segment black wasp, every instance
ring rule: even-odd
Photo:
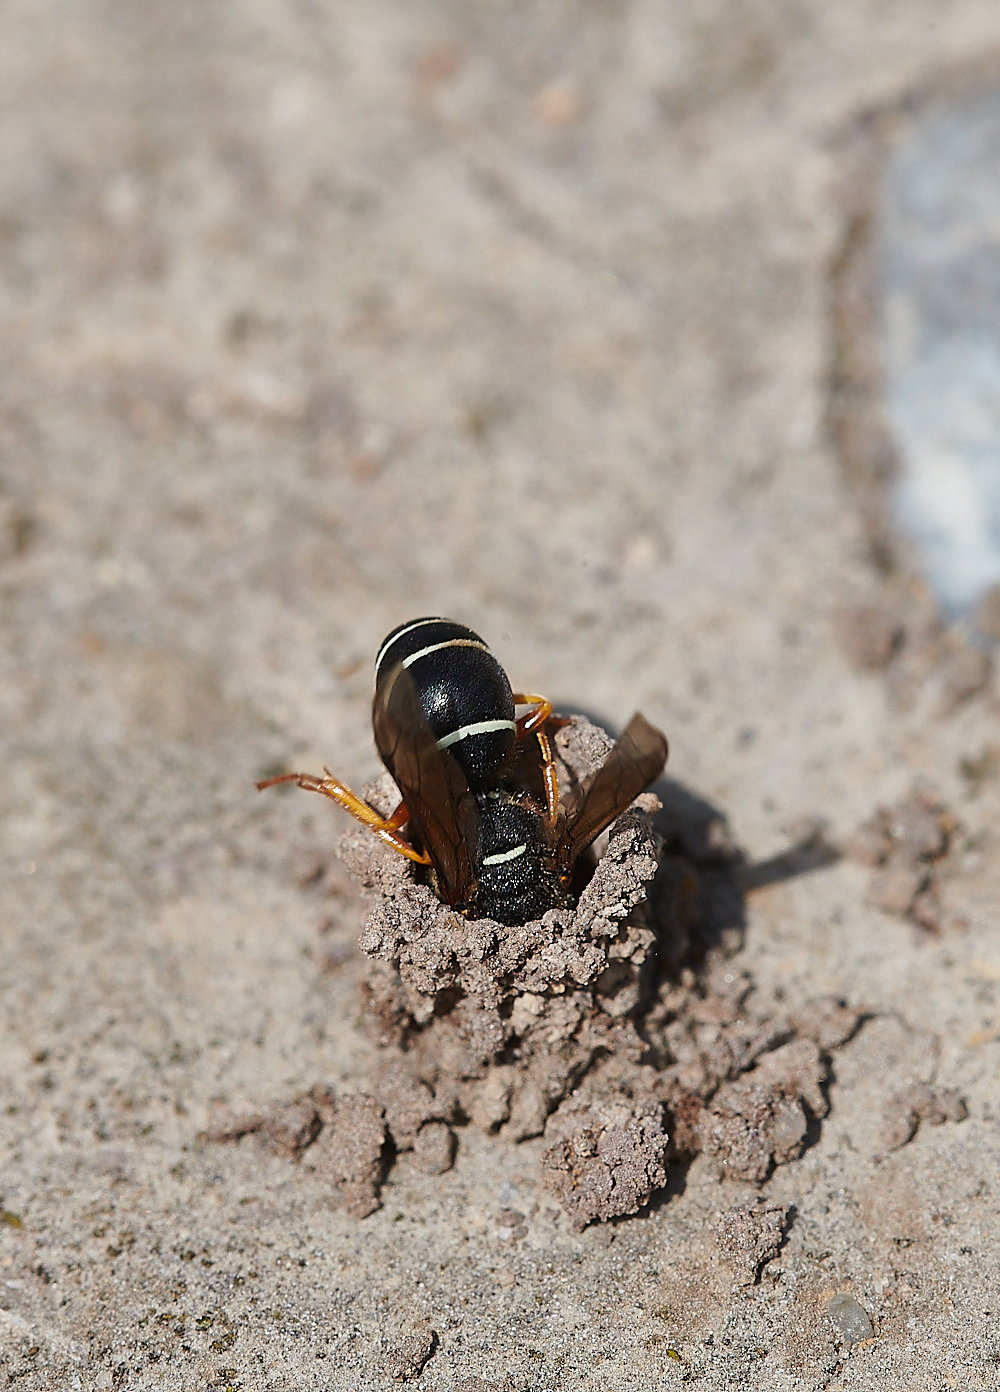
[[[327,772],[324,778],[293,772],[259,782],[258,789],[289,781],[333,799],[401,854],[430,869],[438,897],[471,918],[488,918],[514,927],[539,917],[550,907],[572,907],[571,879],[576,861],[595,839],[663,771],[668,741],[640,714],[636,713],[599,770],[586,782],[568,809],[560,806],[554,757],[546,730],[561,723],[544,697],[513,692],[506,674],[484,641],[469,628],[440,617],[425,617],[398,626],[383,642],[376,657],[373,723],[376,746],[403,799],[389,817],[383,817]],[[537,742],[544,802],[527,792],[518,773],[519,754],[531,736]],[[515,706],[532,707],[516,719]],[[411,841],[400,835],[407,825]]]

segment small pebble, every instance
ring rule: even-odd
[[[437,1336],[434,1330],[424,1330],[408,1338],[397,1348],[391,1351],[384,1365],[384,1370],[387,1375],[399,1381],[408,1381],[419,1376],[424,1366],[435,1350],[437,1343]]]
[[[429,1121],[423,1125],[415,1138],[413,1146],[413,1164],[420,1170],[428,1174],[443,1174],[452,1167],[455,1150],[455,1137],[450,1128],[443,1121]]]
[[[828,1315],[848,1347],[872,1338],[874,1333],[870,1317],[854,1297],[844,1291],[832,1296],[827,1305]]]

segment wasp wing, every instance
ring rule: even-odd
[[[440,750],[426,719],[413,682],[401,663],[380,682],[373,704],[373,726],[376,745],[383,762],[396,783],[436,871],[442,896],[451,904],[461,906],[469,902],[475,889],[479,836],[479,815],[475,799],[457,762],[447,751]]]
[[[557,863],[564,872],[570,870],[578,857],[621,812],[661,774],[667,760],[668,746],[665,736],[637,712],[613,747],[607,759],[585,786],[579,801],[566,820],[557,843]]]

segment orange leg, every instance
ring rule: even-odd
[[[324,769],[325,779],[302,773],[289,773],[258,782],[256,786],[260,790],[282,783],[294,782],[303,789],[321,794],[331,799],[372,830],[376,836],[399,853],[419,864],[431,865],[430,856],[418,852],[398,835],[398,831],[410,818],[404,802],[400,802],[388,819],[383,817]]]
[[[554,828],[557,819],[558,799],[558,784],[554,758],[547,735],[539,729],[536,734],[542,757],[542,772],[545,790],[547,811],[547,823],[550,828]]]
[[[534,732],[542,727],[552,714],[552,705],[547,699],[536,694],[524,693],[515,693],[513,697],[515,705],[531,705],[535,708],[528,712],[517,720],[517,735],[519,739]]]
[[[554,759],[548,737],[543,731],[547,721],[556,727],[568,723],[565,719],[552,716],[552,705],[544,696],[527,693],[514,693],[514,705],[530,705],[534,708],[517,720],[517,738],[520,739],[534,732],[538,741],[542,758],[542,773],[546,796],[547,822],[550,828],[555,827],[558,804],[558,784]]]

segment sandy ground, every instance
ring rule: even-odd
[[[845,235],[843,155],[855,120],[1000,51],[996,0],[474,4],[442,0],[73,6],[18,0],[5,7],[0,66],[0,408],[4,906],[0,1270],[0,1384],[25,1389],[349,1389],[390,1384],[385,1361],[410,1336],[436,1332],[418,1387],[643,1389],[690,1380],[709,1388],[990,1389],[1000,1376],[996,1258],[1000,1244],[997,698],[992,687],[943,716],[935,671],[903,702],[882,675],[855,671],[836,637],[840,609],[880,595],[859,510],[824,428],[831,349],[828,277]],[[923,779],[961,822],[943,889],[947,924],[936,937],[865,903],[870,870],[849,859],[748,892],[739,969],[751,972],[760,1008],[832,993],[867,1013],[858,1034],[835,1054],[829,1114],[802,1159],[777,1171],[764,1194],[794,1207],[785,1243],[756,1286],[737,1288],[718,1251],[715,1220],[747,1193],[698,1159],[643,1216],[576,1235],[538,1183],[538,1140],[515,1147],[463,1130],[455,1169],[432,1179],[399,1160],[372,1217],[349,1219],[315,1177],[249,1139],[226,1147],[198,1141],[214,1102],[284,1100],[314,1083],[361,1088],[376,1048],[363,1027],[354,948],[365,906],[331,858],[342,816],[304,794],[257,796],[252,781],[281,768],[330,766],[356,785],[377,772],[368,715],[372,655],[391,626],[419,613],[449,613],[487,635],[515,683],[620,727],[637,706],[670,735],[672,778],[723,814],[751,863],[779,855],[818,817],[835,843]],[[886,1099],[915,1079],[960,1089],[969,1110],[887,1155],[878,1138]],[[848,1292],[872,1317],[875,1338],[848,1347],[827,1309]],[[523,1236],[496,1222],[499,1209],[524,1213]]]

